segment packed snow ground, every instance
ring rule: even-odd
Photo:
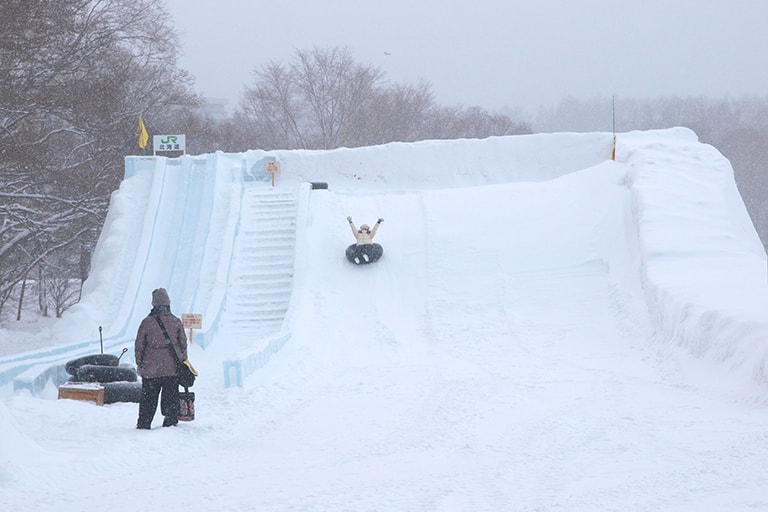
[[[325,152],[275,152],[284,167],[278,187],[292,187],[302,180],[329,181],[330,189],[312,191],[297,245],[293,295],[286,321],[291,340],[239,389],[222,389],[220,374],[226,347],[245,340],[208,340],[211,348],[191,347],[191,358],[202,372],[197,391],[197,420],[171,429],[135,430],[137,404],[99,406],[56,398],[54,387],[35,398],[27,392],[3,393],[0,405],[0,502],[5,510],[135,510],[404,511],[755,511],[768,509],[768,355],[764,314],[768,305],[765,254],[738,195],[729,164],[714,148],[699,143],[688,129],[619,134],[617,162],[610,161],[610,134],[561,134],[404,144]],[[349,214],[359,223],[385,217],[377,239],[386,249],[383,259],[367,268],[346,263],[342,251],[352,240],[344,218]],[[59,340],[126,304],[103,300],[105,291],[91,283],[81,309],[51,337]],[[103,234],[93,280],[109,287],[106,277],[130,274],[130,269],[108,267],[123,229],[115,216]],[[201,296],[222,294],[225,284],[201,278],[194,288]],[[112,202],[121,205],[142,204],[145,198],[131,196],[132,185],[126,182]],[[149,296],[137,295],[135,306],[142,316],[149,308]],[[153,289],[164,282],[126,283],[132,289]],[[172,295],[172,309],[179,314],[185,298]]]

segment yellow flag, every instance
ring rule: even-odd
[[[142,150],[147,146],[149,136],[145,126],[141,117],[139,115],[138,124],[138,145]]]

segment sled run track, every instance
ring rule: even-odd
[[[607,134],[554,134],[467,141],[436,141],[356,149],[208,155],[179,161],[188,174],[171,176],[167,160],[150,160],[155,170],[130,174],[114,198],[82,308],[71,315],[69,335],[109,311],[115,347],[127,342],[146,309],[150,290],[168,280],[174,312],[203,312],[205,326],[191,354],[202,375],[196,385],[198,417],[194,422],[134,440],[135,407],[125,403],[101,409],[95,427],[85,430],[77,415],[97,413],[66,401],[18,401],[20,409],[49,418],[43,427],[31,413],[14,417],[19,429],[67,462],[77,453],[86,476],[99,485],[89,507],[135,506],[136,496],[152,496],[153,507],[214,505],[219,510],[456,510],[639,511],[760,510],[768,507],[766,457],[766,257],[738,195],[728,161],[688,130],[679,129],[621,134],[616,161],[609,160],[611,137]],[[73,505],[79,502],[64,466],[53,464],[3,490],[11,503]],[[279,253],[281,274],[286,251],[293,254],[291,282],[281,321],[272,316],[266,338],[250,337],[265,310],[249,298],[249,289],[270,289],[264,280],[250,285]],[[385,247],[382,260],[360,268],[345,261],[349,214],[359,223],[385,218],[376,240]],[[266,158],[277,158],[283,171],[273,192],[258,172]],[[287,207],[295,216],[263,230],[253,224]],[[226,388],[226,362],[241,362],[238,388]],[[126,473],[163,473],[125,487]],[[268,363],[260,356],[265,338],[274,342]],[[263,211],[264,195],[282,194],[272,204]],[[309,190],[307,182],[328,182],[328,189]],[[197,470],[177,475],[180,462]],[[86,439],[94,449],[85,454],[79,448]],[[98,455],[111,452],[108,469]],[[38,489],[41,479],[51,483],[50,491]],[[44,354],[27,357],[42,366]],[[257,246],[270,252],[256,259]]]

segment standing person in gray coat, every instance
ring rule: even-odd
[[[163,391],[160,402],[162,416],[164,416],[163,427],[178,425],[179,403],[179,393],[176,360],[170,350],[174,350],[181,361],[187,359],[187,338],[181,320],[170,312],[170,300],[167,292],[163,287],[152,291],[152,309],[147,317],[143,319],[139,327],[135,343],[135,357],[138,373],[142,379],[142,392],[137,425],[137,429],[150,429],[157,407],[159,394]]]

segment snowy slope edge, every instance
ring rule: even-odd
[[[717,369],[731,373],[736,379],[737,393],[742,397],[756,381],[763,389],[768,383],[768,323],[765,319],[768,303],[765,252],[753,226],[737,189],[730,164],[714,147],[700,143],[693,132],[684,127],[665,130],[627,133],[618,137],[617,160],[629,166],[627,178],[632,191],[641,256],[641,276],[651,317],[656,331],[655,342],[683,349],[696,358],[706,361],[710,370]]]

